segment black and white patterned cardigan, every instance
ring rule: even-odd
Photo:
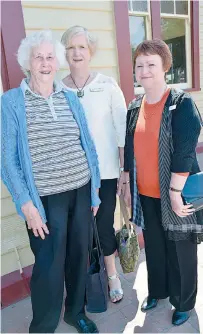
[[[163,228],[167,233],[170,240],[182,240],[191,238],[191,232],[203,232],[203,210],[190,216],[183,218],[176,215],[172,210],[169,195],[169,188],[171,176],[171,172],[177,173],[180,172],[190,172],[190,174],[194,174],[200,171],[198,164],[195,150],[201,129],[201,117],[195,104],[189,94],[175,89],[171,89],[163,110],[159,136],[159,173],[161,200],[162,222]],[[124,150],[124,170],[130,173],[130,187],[132,199],[132,216],[131,220],[137,225],[145,229],[143,216],[136,180],[136,161],[134,157],[134,134],[138,118],[143,96],[140,96],[131,102],[128,109],[127,120],[125,149]]]

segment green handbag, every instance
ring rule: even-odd
[[[134,227],[129,221],[129,213],[124,200],[123,195],[121,195],[119,199],[120,201],[120,221],[121,227],[120,231],[117,232],[116,236],[118,253],[123,273],[129,273],[134,271],[137,264],[140,252],[139,244],[138,242],[138,238]]]

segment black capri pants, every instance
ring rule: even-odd
[[[117,182],[117,179],[106,179],[101,181],[101,187],[99,191],[99,195],[101,202],[99,209],[96,216],[97,227],[101,245],[105,256],[111,255],[116,251],[117,247],[115,235],[115,231],[113,226],[114,224],[114,216],[116,205]]]

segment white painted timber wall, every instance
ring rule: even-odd
[[[200,13],[199,22],[200,22],[199,33],[200,52],[200,83],[201,91],[192,93],[191,94],[195,101],[199,109],[202,116],[203,118],[203,1],[200,0],[199,3],[200,8],[199,9],[199,15]],[[202,129],[201,134],[199,140],[199,142],[203,142],[203,131]]]

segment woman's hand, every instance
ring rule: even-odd
[[[42,222],[42,220],[39,213],[37,209],[33,204],[32,201],[30,201],[28,202],[21,207],[22,211],[25,216],[28,227],[28,229],[32,229],[33,232],[36,237],[40,236],[43,239],[45,239],[45,233],[49,235],[49,231],[46,224]]]
[[[122,193],[124,197],[124,200],[127,206],[127,207],[131,207],[131,196],[130,189],[129,176],[129,172],[122,172],[120,176],[118,184],[117,195],[120,196],[121,194]]]
[[[193,214],[196,211],[192,208],[194,207],[190,204],[188,205],[184,205],[180,192],[176,192],[169,190],[169,195],[170,197],[172,210],[180,217],[182,217],[182,218]]]
[[[99,207],[100,206],[95,207],[92,206],[91,209],[93,213],[93,214],[95,217],[98,211]],[[99,197],[99,188],[97,188],[96,191]]]
[[[91,207],[94,217],[95,217],[98,211],[99,207],[99,206],[95,207]]]
[[[120,196],[122,192],[124,195],[125,185],[126,180],[125,173],[123,172],[121,172],[120,177],[118,181],[117,191],[117,195]]]
[[[130,185],[129,181],[127,182],[126,182],[123,194],[124,194],[124,200],[126,204],[126,206],[130,208],[131,206],[131,198]]]

